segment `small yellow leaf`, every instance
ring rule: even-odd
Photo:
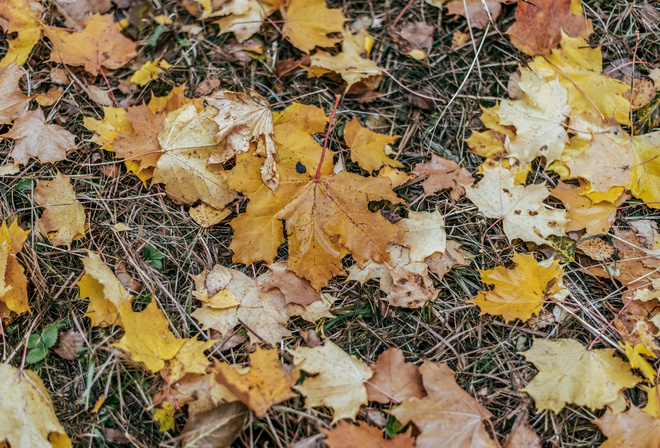
[[[421,50],[417,49],[413,49],[407,54],[411,57],[416,60],[420,61],[426,59],[427,55]]]
[[[386,148],[394,143],[401,136],[391,136],[379,134],[361,126],[360,122],[354,117],[351,121],[347,123],[344,129],[344,138],[347,145],[350,148],[351,160],[357,163],[362,168],[371,173],[385,165],[401,169],[404,165],[397,161],[386,156]]]
[[[138,85],[139,86],[143,86],[152,80],[158,79],[159,75],[163,73],[173,66],[166,61],[158,58],[153,61],[148,61],[143,64],[141,68],[136,71],[131,77],[130,82]]]
[[[154,412],[154,420],[159,422],[159,431],[164,432],[175,428],[174,416],[175,410],[174,405],[168,401],[164,401]]]
[[[633,347],[627,342],[622,343],[620,340],[619,345],[624,349],[627,357],[632,367],[640,369],[644,375],[650,382],[655,383],[657,374],[656,371],[642,355],[649,356],[653,358],[656,358],[655,354],[641,343],[638,344]]]

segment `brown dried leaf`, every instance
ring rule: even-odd
[[[369,366],[374,373],[371,379],[366,383],[367,395],[369,400],[385,404],[396,403],[412,397],[421,398],[425,396],[425,392],[422,382],[422,378],[416,365],[405,361],[402,351],[396,348],[390,347],[384,352],[380,354],[376,363]]]
[[[276,288],[280,290],[283,295],[287,305],[296,304],[306,307],[322,299],[321,294],[313,288],[308,280],[300,278],[291,271],[287,270],[285,262],[278,262],[269,265],[271,272],[265,276],[261,276],[264,280],[262,286],[265,291]]]
[[[428,176],[422,184],[425,194],[429,196],[445,189],[451,189],[451,198],[456,201],[460,199],[465,193],[466,189],[473,185],[474,181],[470,172],[453,161],[433,155],[429,162],[417,164],[412,173],[418,176]]]
[[[79,349],[82,348],[85,342],[85,336],[76,330],[60,331],[58,338],[58,344],[54,349],[55,353],[59,355],[62,359],[73,360],[79,356]]]

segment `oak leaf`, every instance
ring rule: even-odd
[[[617,207],[621,205],[630,195],[623,195],[616,203],[612,203],[605,201],[594,204],[589,197],[582,195],[587,188],[583,185],[576,187],[566,184],[562,182],[558,182],[557,186],[551,191],[551,195],[561,200],[567,211],[567,220],[566,231],[570,232],[584,229],[587,236],[602,234],[607,234],[615,220]]]
[[[427,176],[422,185],[425,195],[429,196],[446,189],[451,190],[450,195],[453,200],[457,201],[465,194],[466,188],[472,186],[474,181],[470,172],[453,161],[432,154],[431,161],[417,164],[412,172],[417,176]]]
[[[469,394],[456,384],[453,371],[445,364],[435,364],[426,360],[419,370],[423,379],[423,384],[429,396],[423,398],[409,398],[390,412],[402,423],[406,424],[411,421],[420,429],[421,433],[417,438],[416,443],[417,448],[433,448],[446,445],[447,441],[451,441],[451,446],[458,448],[470,448],[474,447],[493,448],[497,446],[489,436],[482,422],[494,416]]]
[[[0,124],[9,124],[13,121],[21,116],[26,110],[29,104],[29,98],[19,88],[19,81],[24,73],[22,69],[14,63],[4,66],[0,62],[0,94],[2,99],[0,102]]]
[[[632,387],[642,380],[631,373],[629,364],[618,358],[614,357],[615,349],[601,349],[593,350],[586,348],[579,342],[573,339],[561,339],[554,341],[534,339],[532,348],[522,354],[539,369],[539,372],[523,390],[527,392],[535,399],[537,411],[549,409],[557,413],[567,404],[575,404],[593,409],[601,409],[619,399],[624,389]]]
[[[31,157],[39,159],[42,163],[52,163],[66,159],[66,153],[76,147],[75,136],[60,126],[46,123],[43,111],[39,108],[35,110],[26,112],[16,119],[12,128],[6,133],[2,137],[15,139],[14,148],[11,155],[15,163],[26,165]]]
[[[73,240],[82,238],[86,232],[86,220],[85,209],[77,199],[73,186],[69,178],[58,172],[55,178],[51,181],[44,181],[38,180],[33,192],[35,203],[46,208],[39,218],[39,226],[43,233],[47,235],[53,245],[70,247]]]
[[[93,326],[103,327],[113,325],[123,326],[118,311],[124,304],[131,301],[132,297],[117,278],[112,271],[102,260],[98,254],[89,252],[87,257],[82,259],[85,270],[85,274],[78,283],[80,298],[89,298],[89,304],[85,316],[90,318]]]
[[[515,252],[511,260],[515,263],[515,268],[507,269],[502,266],[497,266],[493,269],[480,272],[482,283],[492,285],[492,290],[479,292],[476,298],[469,301],[478,304],[482,314],[501,315],[506,322],[516,319],[526,322],[535,314],[539,314],[545,300],[563,300],[568,292],[562,283],[563,271],[559,265],[559,260],[554,260],[550,266],[542,266],[535,259],[533,255],[520,254]]]
[[[389,136],[376,133],[362,126],[356,117],[346,124],[344,128],[344,138],[347,145],[350,148],[351,160],[370,173],[380,168],[385,165],[397,168],[402,168],[403,164],[393,159],[387,157],[387,149],[401,136]]]
[[[191,204],[200,200],[217,209],[221,209],[236,198],[236,194],[230,190],[225,180],[222,165],[210,163],[209,159],[215,154],[222,151],[222,146],[215,141],[215,133],[217,126],[212,119],[218,113],[216,108],[209,106],[200,112],[194,104],[189,104],[169,114],[158,137],[162,151],[153,174],[153,182],[164,183],[166,192],[176,201]]]
[[[539,156],[544,156],[547,165],[560,158],[565,145],[568,141],[568,136],[564,124],[571,110],[567,101],[568,97],[567,90],[555,79],[547,81],[527,69],[522,69],[519,87],[525,94],[522,100],[503,100],[500,104],[497,113],[501,126],[515,126],[516,132],[515,137],[505,141],[504,145],[509,156],[514,157],[524,166]]]
[[[149,371],[156,373],[165,367],[165,362],[175,357],[184,344],[186,340],[177,338],[169,329],[169,322],[159,307],[156,300],[152,299],[148,306],[141,312],[133,312],[131,302],[126,302],[118,309],[125,332],[123,336],[118,343],[112,345],[127,352],[133,361],[143,363]]]
[[[382,430],[359,421],[357,426],[345,421],[341,421],[336,427],[330,430],[322,429],[327,438],[322,441],[330,448],[412,448],[415,444],[415,440],[410,434],[410,430],[405,433],[396,435],[390,439],[384,439]]]
[[[270,270],[270,273],[262,277],[263,281],[262,285],[264,290],[279,289],[283,295],[287,305],[294,304],[300,305],[306,307],[322,299],[321,294],[313,288],[310,282],[297,276],[286,268],[286,263],[282,262],[277,262],[268,266]]]
[[[582,6],[579,0],[538,0],[534,3],[519,3],[515,13],[516,22],[507,31],[513,44],[522,52],[529,55],[547,54],[559,44],[563,31],[572,37],[580,36],[587,38],[593,31],[591,20],[582,17]]]
[[[396,348],[391,347],[379,355],[377,362],[369,366],[374,373],[372,377],[366,384],[368,400],[385,404],[396,403],[412,397],[421,398],[425,397],[425,392],[422,382],[422,378],[416,365],[405,361],[402,351]]]
[[[378,262],[370,261],[361,268],[357,265],[353,265],[349,269],[348,281],[357,281],[363,284],[367,281],[376,278],[380,279],[379,288],[388,295],[382,299],[395,307],[420,308],[428,302],[437,299],[438,292],[428,274],[428,266],[422,262],[411,262],[409,250],[401,246],[390,246],[388,250],[390,257],[389,262]]]
[[[44,27],[44,33],[50,40],[53,46],[50,61],[75,66],[83,66],[86,71],[96,76],[103,67],[114,70],[120,68],[137,55],[137,43],[123,36],[120,32],[113,18],[113,14],[90,14],[90,18],[83,32],[70,32],[48,26]]]
[[[223,163],[231,156],[248,151],[252,142],[258,146],[256,153],[266,158],[260,169],[262,179],[267,186],[273,190],[277,187],[279,180],[276,164],[277,155],[273,135],[273,115],[266,99],[254,92],[248,93],[224,91],[218,91],[204,101],[219,110],[213,119],[218,125],[218,131],[215,137],[216,142],[225,145],[225,150],[220,154],[213,154],[210,159],[210,163]]]
[[[568,103],[571,107],[573,116],[585,114],[593,115],[600,122],[607,122],[612,115],[620,124],[629,124],[630,101],[624,95],[631,88],[621,81],[608,77],[603,73],[601,48],[590,48],[586,41],[581,37],[572,38],[564,35],[561,41],[561,48],[553,51],[550,55],[543,57],[537,57],[530,65],[536,74],[549,81],[558,79],[560,84],[568,91]],[[577,128],[587,132],[588,129]]]
[[[200,322],[204,330],[212,328],[225,335],[240,323],[245,324],[248,330],[251,342],[256,343],[265,341],[275,345],[291,333],[285,328],[288,319],[283,295],[278,291],[273,289],[266,291],[262,285],[262,280],[258,278],[254,279],[236,270],[217,266],[213,269],[223,270],[230,278],[226,288],[238,302],[238,306],[215,308],[210,304],[204,303],[202,307],[193,312],[192,316]]]
[[[42,29],[43,23],[41,19],[41,15],[43,11],[43,7],[40,3],[27,0],[9,0],[3,2],[2,8],[0,8],[0,18],[4,19],[2,25],[3,30],[7,34],[18,33],[14,39],[8,40],[8,47],[7,52],[0,62],[0,67],[4,67],[15,62],[17,66],[22,66],[27,60],[33,48],[42,36]]]
[[[599,448],[616,448],[623,447],[656,448],[660,447],[660,419],[654,417],[636,407],[632,407],[624,413],[614,414],[608,411],[599,419],[592,420],[592,423],[596,424],[607,438],[607,440]]]
[[[17,447],[48,448],[70,448],[72,444],[63,427],[58,420],[50,396],[41,379],[34,371],[19,369],[4,363],[0,366],[0,382],[3,386],[0,396],[0,414],[4,416],[0,424],[0,443],[6,446]]]
[[[343,15],[340,9],[327,9],[325,0],[286,0],[280,9],[284,20],[282,32],[296,48],[304,52],[308,53],[317,46],[322,47],[332,47],[342,39],[332,38],[328,35],[343,32],[343,25],[347,20]]]
[[[363,265],[370,260],[378,262],[388,259],[385,245],[396,238],[399,230],[379,214],[368,212],[368,201],[383,200],[402,202],[391,189],[390,180],[380,178],[367,178],[343,171],[338,174],[321,175],[317,181],[309,172],[298,173],[293,161],[280,163],[281,181],[277,190],[259,189],[248,195],[250,199],[246,212],[229,223],[235,230],[230,249],[234,251],[233,261],[248,264],[261,260],[271,263],[277,254],[278,247],[285,242],[283,227],[287,230],[289,252],[288,269],[311,282],[316,290],[326,285],[331,278],[344,272],[341,259],[344,254],[351,253],[358,264]],[[245,175],[234,169],[228,173],[227,177],[230,187],[240,190],[246,188]]]
[[[9,227],[3,222],[0,228],[0,318],[7,323],[15,312],[16,315],[26,312],[31,312],[28,302],[27,285],[27,280],[23,268],[19,263],[16,256],[21,249],[30,231],[26,231],[20,228],[16,219]]]
[[[491,169],[484,168],[484,177],[480,182],[466,190],[466,195],[479,209],[480,213],[489,218],[501,219],[503,223],[503,229],[510,242],[517,238],[539,244],[546,244],[549,235],[563,236],[565,232],[566,220],[566,211],[547,209],[542,203],[550,194],[544,184],[535,184],[527,186],[515,185],[511,172],[501,167],[496,167]]]
[[[272,405],[285,401],[296,396],[292,390],[300,375],[299,370],[294,366],[283,364],[280,360],[276,349],[265,350],[257,346],[256,351],[250,355],[250,367],[248,372],[241,374],[233,367],[225,363],[218,363],[215,368],[216,380],[227,387],[234,395],[257,414],[261,418]]]
[[[321,76],[329,72],[333,72],[339,74],[346,83],[346,88],[347,92],[353,85],[363,81],[367,87],[373,89],[377,88],[381,80],[383,71],[375,62],[370,59],[361,56],[368,51],[367,44],[373,41],[365,29],[356,34],[352,34],[348,31],[344,31],[344,39],[342,45],[342,51],[336,55],[320,50],[311,56],[311,68],[308,76]]]
[[[372,375],[371,369],[356,357],[348,354],[329,340],[326,340],[324,345],[312,348],[301,347],[289,350],[296,366],[309,374],[301,385],[295,388],[306,397],[306,406],[326,406],[332,409],[333,424],[344,418],[354,420],[361,405],[368,403],[366,389],[364,384]]]

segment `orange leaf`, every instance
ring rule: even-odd
[[[451,198],[455,201],[459,200],[465,193],[466,189],[473,185],[474,181],[470,172],[453,161],[432,154],[432,159],[428,162],[417,164],[412,173],[418,176],[428,176],[422,184],[425,195],[429,196],[442,190],[451,189]]]
[[[381,430],[362,422],[358,422],[358,426],[352,424],[344,420],[331,430],[322,429],[327,438],[323,442],[330,448],[412,448],[414,445],[414,438],[410,436],[411,429],[403,434],[396,435],[391,439],[385,439]]]
[[[379,134],[361,126],[360,122],[354,117],[351,121],[347,123],[344,129],[344,138],[346,143],[351,150],[350,152],[352,161],[358,163],[359,166],[370,173],[386,165],[397,168],[401,168],[404,166],[399,161],[392,159],[387,156],[387,149],[401,136],[391,136]]]

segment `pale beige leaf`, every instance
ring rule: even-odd
[[[0,68],[0,124],[9,124],[17,118],[24,114],[29,104],[29,99],[19,88],[19,81],[25,72],[17,64],[13,62],[10,64]]]
[[[411,262],[422,262],[428,257],[436,253],[444,253],[446,248],[446,235],[444,227],[444,221],[443,214],[437,210],[432,212],[416,212],[410,211],[408,217],[398,222],[397,225],[403,228],[404,232],[399,239],[398,243],[408,248]]]

